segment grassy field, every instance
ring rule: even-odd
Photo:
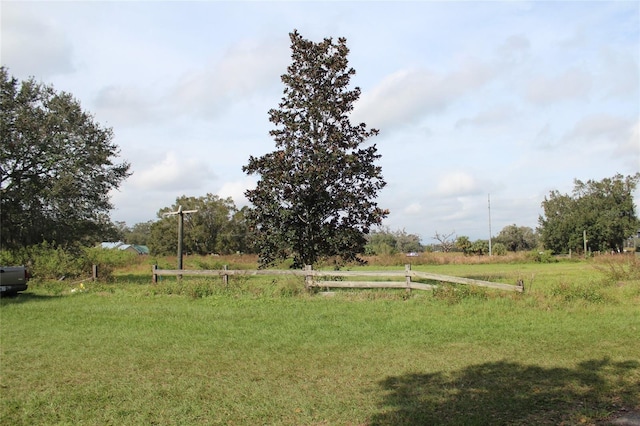
[[[34,282],[27,293],[0,301],[1,373],[0,425],[66,424],[109,425],[137,424],[176,425],[208,424],[241,425],[405,425],[422,424],[465,425],[598,424],[616,411],[640,409],[640,284],[636,262],[589,261],[542,264],[511,262],[462,263],[451,261],[414,265],[412,269],[511,283],[523,278],[528,289],[524,295],[477,289],[445,287],[432,292],[377,291],[337,291],[331,295],[304,293],[301,279],[233,278],[226,288],[220,280],[182,279],[150,284],[150,265],[144,262],[115,272],[115,283]],[[245,259],[216,259],[221,262],[251,267]],[[192,259],[194,268],[210,259]]]

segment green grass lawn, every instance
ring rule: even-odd
[[[277,282],[268,278],[233,280],[226,289],[217,280],[164,281],[156,285],[119,280],[114,284],[85,283],[86,291],[71,292],[69,285],[36,283],[24,294],[0,301],[1,375],[0,425],[65,424],[109,424],[360,425],[445,424],[449,425],[550,424],[594,424],[620,408],[640,409],[640,280],[612,281],[587,263],[561,263],[548,265],[516,264],[421,266],[414,269],[507,282],[516,277],[534,275],[531,291],[523,295],[482,290],[442,290],[434,292],[374,291],[338,291],[332,296],[292,291],[301,281]]]

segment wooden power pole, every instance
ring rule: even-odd
[[[163,216],[165,217],[175,215],[179,215],[178,224],[178,250],[177,254],[178,258],[178,270],[183,270],[183,222],[185,214],[190,214],[195,213],[199,210],[182,210],[181,204],[176,212],[165,213]]]

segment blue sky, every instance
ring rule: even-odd
[[[98,122],[113,129],[123,159],[131,163],[133,174],[113,196],[112,219],[132,224],[154,220],[159,209],[172,205],[178,195],[201,196],[209,193],[233,197],[238,207],[247,204],[242,192],[254,185],[256,177],[241,172],[250,155],[258,156],[274,149],[267,112],[278,105],[283,88],[280,78],[290,61],[288,33],[296,29],[306,38],[319,42],[325,37],[347,37],[350,65],[357,71],[351,83],[363,89],[352,119],[380,129],[380,135],[371,140],[379,149],[384,176],[388,184],[378,197],[379,205],[392,211],[384,225],[420,235],[424,243],[432,243],[435,232],[486,239],[489,235],[488,194],[491,198],[491,228],[494,236],[507,225],[536,227],[543,199],[552,190],[570,193],[575,179],[586,180],[640,172],[640,2],[529,2],[525,1],[459,2],[408,1],[228,2],[209,1],[189,2],[13,2],[1,1],[1,63],[18,79],[34,78],[73,94]]]

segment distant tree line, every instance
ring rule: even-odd
[[[635,212],[633,193],[640,177],[639,173],[633,176],[618,175],[598,181],[575,181],[575,188],[572,195],[561,194],[552,190],[542,203],[544,214],[540,216],[540,226],[536,229],[514,224],[504,227],[491,241],[491,254],[501,255],[505,253],[538,250],[548,250],[553,253],[582,252],[585,234],[589,250],[622,252],[625,242],[635,237],[640,230],[640,223]],[[225,199],[209,194],[204,197],[179,197],[173,206],[161,209],[158,213],[159,221],[137,224],[128,229],[120,223],[118,227],[125,241],[134,244],[147,243],[155,254],[175,254],[177,243],[177,223],[174,217],[163,217],[164,213],[176,210],[180,204],[186,209],[198,209],[199,213],[185,217],[185,250],[191,253],[204,254],[211,253],[258,252],[253,244],[255,236],[247,220],[249,207],[238,209],[230,198]],[[448,233],[436,232],[433,238],[438,243],[424,247],[419,236],[402,230],[391,230],[385,226],[366,234],[363,253],[367,255],[379,255],[431,251],[459,251],[469,255],[489,255],[489,239],[470,240],[468,236],[456,236],[454,232]]]
[[[408,234],[404,229],[393,231],[386,227],[371,232],[367,237],[367,241],[365,247],[365,255],[384,255],[402,253],[422,252],[424,248],[420,241],[420,237],[415,234]]]
[[[472,242],[467,236],[460,236],[456,238],[455,245],[455,249],[469,255],[484,255],[489,254],[491,248],[491,254],[499,255],[503,255],[509,252],[531,251],[539,247],[539,238],[536,232],[530,227],[518,226],[514,224],[505,227],[500,231],[498,235],[492,238],[490,248],[489,244],[489,240],[481,239]]]
[[[211,194],[205,196],[197,197],[182,196],[177,198],[173,205],[159,210],[157,214],[157,220],[138,224],[130,228],[120,221],[118,225],[120,239],[127,243],[147,245],[153,254],[162,255],[176,254],[178,241],[178,220],[176,216],[166,215],[168,213],[177,211],[180,206],[185,210],[197,210],[196,213],[184,215],[183,224],[183,253],[201,255],[212,254],[253,253],[253,243],[250,230],[246,221],[247,207],[238,209],[231,198],[224,198]]]
[[[425,251],[460,252],[470,255],[484,255],[489,254],[489,241],[481,239],[472,242],[468,236],[456,236],[455,232],[445,233],[436,232],[432,238],[437,242],[431,245],[422,245],[419,235],[407,233],[404,229],[393,231],[387,227],[383,227],[373,232],[367,237],[367,243],[365,247],[365,255],[382,255],[402,253],[417,253]],[[513,224],[503,228],[498,235],[492,238],[492,254],[502,255],[508,252],[527,251],[536,249],[540,243],[538,234],[531,228]]]

